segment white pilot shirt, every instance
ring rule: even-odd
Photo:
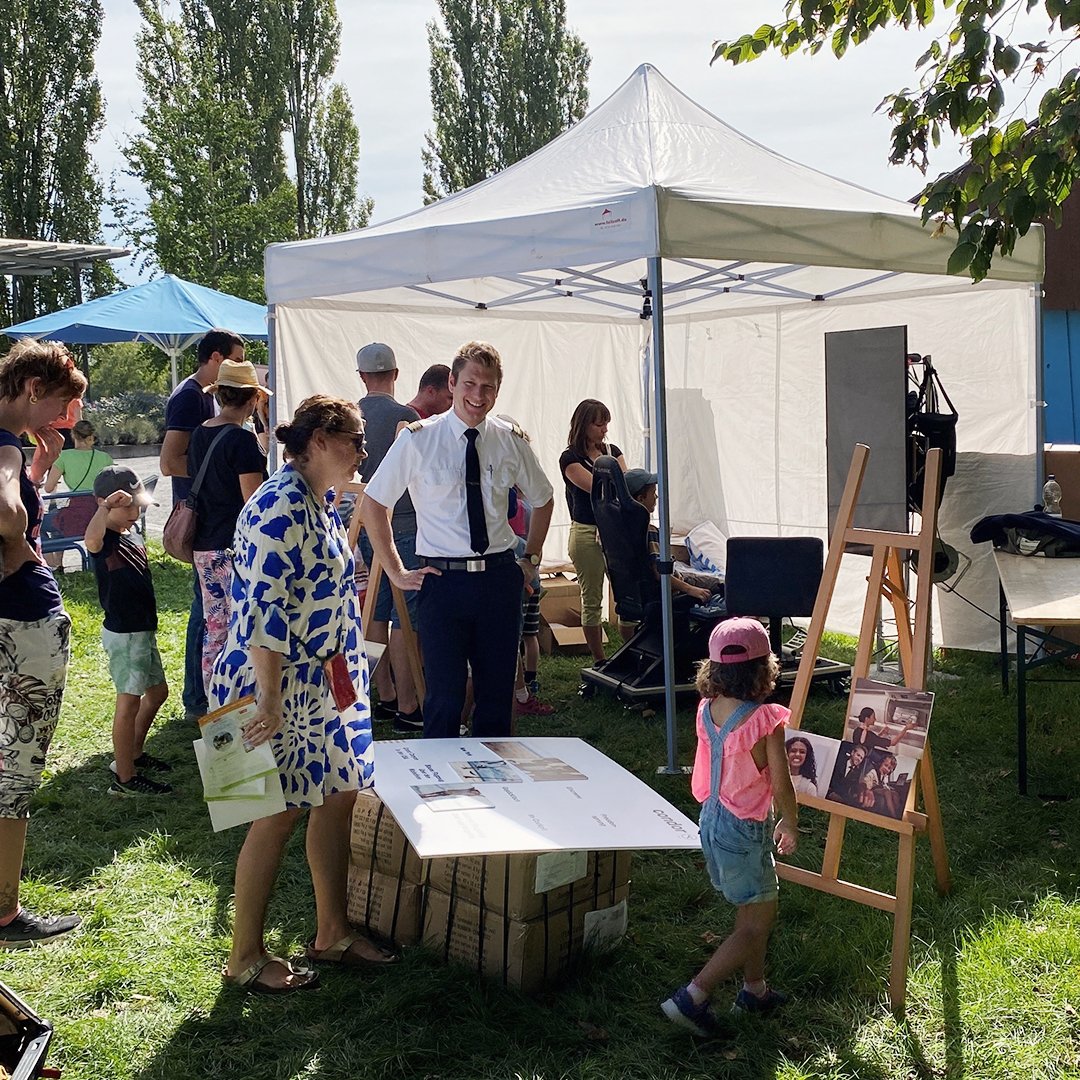
[[[416,551],[419,556],[450,558],[475,558],[470,539],[465,490],[466,424],[451,410],[420,422],[419,430],[403,429],[366,486],[366,494],[381,505],[392,507],[407,488],[417,515]],[[486,554],[495,554],[513,548],[516,538],[507,520],[508,492],[516,484],[532,505],[540,506],[553,499],[553,489],[528,441],[515,433],[510,423],[490,415],[478,425],[477,451],[480,463],[481,485],[489,543]]]

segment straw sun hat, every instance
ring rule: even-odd
[[[220,364],[217,380],[204,388],[204,393],[211,393],[216,391],[219,387],[254,388],[271,397],[273,392],[259,382],[255,367],[250,361],[237,361],[225,358]]]

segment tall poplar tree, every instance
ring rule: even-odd
[[[269,8],[275,53],[285,78],[287,119],[295,170],[297,236],[304,238],[360,227],[366,224],[373,206],[369,200],[361,200],[357,192],[359,137],[347,91],[342,84],[330,82],[337,63],[341,30],[334,0],[280,0]]]
[[[588,108],[587,81],[590,57],[584,42],[566,29],[565,0],[438,0],[441,21],[428,24],[431,94],[435,127],[427,136],[423,152],[425,203],[477,183],[538,149],[580,119]]]
[[[132,173],[148,194],[145,209],[114,197],[115,208],[130,237],[149,262],[159,268],[257,301],[263,298],[263,252],[268,243],[317,234],[325,228],[345,229],[364,223],[371,204],[358,201],[356,185],[359,138],[346,94],[327,85],[337,57],[340,26],[331,0],[179,0],[177,18],[167,19],[157,0],[136,0],[144,21],[136,46],[144,93],[141,131],[123,148]],[[296,179],[290,176],[285,134],[291,134]]]
[[[247,59],[256,43],[241,17],[224,16],[219,26],[209,3],[199,0],[181,0],[178,19],[168,20],[153,0],[137,0],[144,22],[135,44],[143,90],[142,132],[129,139],[123,148],[133,177],[140,181],[148,196],[145,208],[135,208],[129,201],[113,200],[120,221],[148,263],[162,270],[254,300],[262,299],[263,253],[266,243],[293,238],[295,190],[287,175],[279,133],[284,122],[284,95],[267,93],[267,81]]]
[[[82,243],[101,243],[100,210],[103,196],[89,150],[104,121],[100,86],[94,72],[94,55],[101,32],[102,8],[99,0],[6,0],[0,23],[0,235],[11,238]],[[60,272],[42,277],[19,277],[17,287],[11,279],[0,278],[0,326],[31,317],[72,304],[77,299],[73,276]],[[116,277],[108,266],[99,263],[82,274],[86,297],[108,291]]]

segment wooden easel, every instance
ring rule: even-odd
[[[952,886],[930,747],[929,737],[910,786],[903,815],[896,820],[812,795],[798,794],[798,803],[829,813],[830,819],[821,873],[778,863],[777,874],[787,880],[891,913],[894,919],[889,1001],[897,1014],[904,1009],[909,954],[915,861],[915,835],[925,831],[929,836],[938,892],[946,895]],[[827,615],[846,545],[855,543],[871,547],[871,564],[853,678],[868,676],[877,617],[882,595],[892,604],[898,630],[900,658],[907,688],[925,689],[930,642],[930,609],[934,539],[936,530],[940,450],[929,451],[924,478],[921,529],[915,534],[854,528],[852,522],[870,450],[860,443],[855,448],[791,699],[791,726],[797,728],[801,723]],[[895,894],[885,893],[841,879],[839,873],[846,820],[852,819],[897,833],[899,843]],[[917,551],[920,569],[912,624],[901,571],[900,551]],[[923,811],[916,811],[917,792],[921,782]]]
[[[390,580],[392,601],[400,618],[400,627],[397,632],[402,634],[418,700],[424,702],[426,688],[416,632],[413,626],[403,591]],[[377,556],[373,555],[372,562],[368,569],[368,584],[361,619],[363,627],[367,627],[373,618],[384,570]],[[351,482],[343,485],[342,491],[354,493],[356,500],[348,531],[348,541],[351,549],[355,550],[363,522],[361,511],[365,484]]]

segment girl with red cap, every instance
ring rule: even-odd
[[[712,883],[737,909],[734,929],[694,979],[660,1005],[667,1018],[699,1035],[717,1034],[720,1029],[708,998],[722,981],[741,969],[745,981],[734,1002],[733,1011],[767,1013],[786,1002],[786,996],[768,987],[764,973],[765,952],[777,909],[778,885],[772,846],[783,856],[794,852],[797,845],[797,805],[786,758],[783,731],[791,715],[786,707],[764,703],[775,688],[779,667],[762,624],[751,618],[732,618],[717,625],[710,636],[709,657],[698,666],[697,688],[702,697],[697,716],[697,748],[691,784],[693,793],[701,804],[700,829],[702,848]],[[773,826],[773,802],[781,813]]]

